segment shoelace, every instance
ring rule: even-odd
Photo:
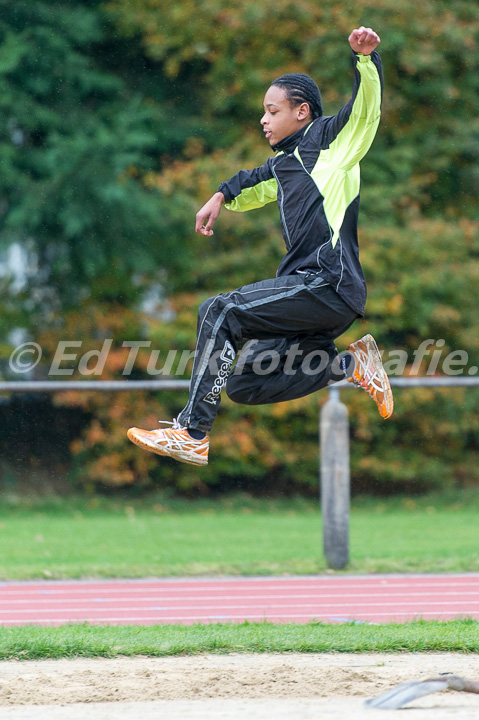
[[[159,420],[157,421],[161,424],[171,425],[173,430],[186,430],[187,432],[187,427],[182,425],[177,419],[178,418],[173,418],[173,422],[169,421]],[[182,448],[183,439],[173,436],[169,436],[168,441],[168,446],[178,448]],[[188,441],[190,445],[202,447],[199,449],[204,448],[205,441],[206,443],[208,438],[198,439],[190,437]],[[186,435],[189,435],[188,431]]]
[[[371,396],[373,397],[375,391],[383,391],[382,384],[379,384],[379,378],[376,371],[368,378],[364,377],[361,381],[356,380],[356,387],[365,391]],[[375,383],[374,381],[378,381]]]
[[[360,383],[356,386],[358,389],[362,389],[365,391],[372,397],[374,396],[374,393],[377,389],[371,383],[366,380],[363,380],[359,382]]]
[[[173,430],[183,430],[187,428],[181,424],[177,419],[178,418],[173,418],[173,419],[172,423],[171,421],[158,420],[158,423],[163,424],[171,425]]]
[[[363,378],[362,380],[355,379],[356,387],[360,388],[367,392],[373,398],[375,391],[384,391],[379,377],[377,369],[371,361],[367,353],[365,353],[358,348],[355,354],[359,364]]]

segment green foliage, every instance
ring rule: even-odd
[[[352,28],[362,23],[375,28],[381,36],[386,85],[381,129],[364,165],[365,209],[370,217],[407,221],[409,210],[473,215],[478,191],[479,122],[475,111],[479,83],[476,67],[479,20],[473,4],[464,1],[451,4],[446,0],[418,3],[408,0],[399,5],[393,0],[367,0],[359,5],[353,2],[269,0],[260,4],[245,0],[226,6],[221,0],[184,2],[167,12],[161,0],[110,0],[108,7],[121,28],[128,34],[138,33],[149,56],[162,62],[166,75],[173,80],[186,74],[202,86],[203,101],[200,110],[202,122],[223,119],[222,134],[237,139],[260,118],[264,91],[273,78],[288,71],[309,72],[319,83],[327,113],[335,113],[350,94],[350,55],[347,38]]]
[[[184,254],[176,253],[177,239],[185,232],[182,204],[169,209],[160,192],[145,187],[141,177],[155,166],[159,154],[177,142],[177,129],[168,137],[165,111],[136,88],[135,78],[120,76],[113,64],[120,48],[115,46],[114,31],[101,14],[97,3],[65,2],[59,5],[47,1],[34,3],[14,0],[3,4],[0,25],[0,103],[2,175],[0,182],[1,213],[0,242],[4,248],[13,242],[23,243],[35,268],[30,279],[31,285],[56,290],[56,299],[65,307],[74,305],[86,291],[101,299],[117,298],[127,303],[137,298],[131,279],[136,274],[154,276],[162,266],[178,274],[188,261]]]

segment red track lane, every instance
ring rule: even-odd
[[[82,581],[8,582],[0,584],[0,625],[7,626],[30,624],[53,625],[86,621],[93,624],[181,624],[240,621],[307,622],[314,619],[329,623],[351,621],[376,623],[394,621],[403,622],[418,618],[443,620],[466,617],[479,619],[479,574],[462,575],[358,576],[264,577],[249,578],[169,579]]]

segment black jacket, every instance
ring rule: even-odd
[[[360,178],[359,163],[369,149],[379,124],[382,98],[382,72],[379,54],[374,51],[369,57],[353,53],[354,78],[352,99],[334,116],[318,118],[305,128],[283,140],[273,148],[278,153],[262,166],[249,171],[243,170],[219,186],[219,190],[224,194],[227,208],[238,212],[258,208],[276,199],[280,210],[282,230],[287,252],[278,269],[277,276],[289,275],[308,270],[319,271],[351,308],[360,315],[364,315],[366,295],[366,284],[360,263],[357,233]]]

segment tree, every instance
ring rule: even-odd
[[[0,106],[2,175],[0,179],[0,248],[20,242],[29,256],[28,290],[35,290],[33,315],[45,323],[48,311],[72,308],[85,293],[127,304],[139,296],[139,277],[157,278],[162,267],[178,274],[187,263],[187,253],[177,251],[177,243],[184,233],[184,207],[167,202],[157,190],[144,186],[143,174],[158,167],[159,157],[181,144],[185,129],[170,126],[161,102],[161,87],[157,91],[157,98],[148,98],[135,81],[142,59],[135,46],[117,42],[112,26],[100,12],[98,2],[65,1],[60,3],[44,0],[33,3],[23,0],[3,2],[0,23]],[[129,74],[123,71],[129,60]]]
[[[7,1],[1,23],[0,59],[3,175],[0,179],[1,243],[22,242],[38,260],[30,285],[41,285],[43,294],[26,293],[24,308],[44,311],[47,297],[57,309],[48,323],[44,315],[36,330],[50,357],[65,330],[93,344],[107,333],[116,340],[149,338],[159,351],[194,349],[196,307],[209,295],[274,274],[284,250],[275,206],[243,215],[224,212],[212,238],[193,236],[194,213],[223,180],[241,168],[262,164],[269,153],[259,126],[264,91],[275,76],[292,71],[308,72],[318,80],[327,114],[334,114],[349,97],[351,84],[348,32],[363,22],[380,33],[386,83],[381,128],[362,166],[360,246],[369,289],[366,321],[356,325],[338,343],[340,350],[365,331],[372,331],[383,348],[405,351],[411,364],[418,345],[426,338],[443,341],[438,371],[450,350],[468,353],[466,372],[479,365],[479,335],[475,291],[479,271],[477,66],[478,17],[471,2],[438,0],[425,3],[366,0],[362,3],[303,0],[243,0],[227,5],[220,0],[193,0],[167,5],[163,0],[43,1],[31,4]],[[171,416],[182,402],[177,396],[122,399],[107,406],[98,398],[66,398],[64,402],[81,404],[94,418],[74,448],[88,483],[125,484],[167,481],[181,488],[229,487],[240,482],[248,488],[315,489],[317,481],[317,410],[326,393],[291,403],[251,409],[225,403],[215,428],[214,457],[207,474],[133,453],[124,440],[124,427]],[[365,393],[348,393],[353,431],[353,488],[381,492],[477,482],[477,418],[475,393],[396,392],[396,414],[385,424]],[[156,315],[140,315],[141,301],[147,290],[158,290]],[[123,351],[114,351],[104,377],[121,377]],[[13,321],[15,302],[4,302],[3,327]],[[147,377],[145,356],[140,356],[134,377]]]

